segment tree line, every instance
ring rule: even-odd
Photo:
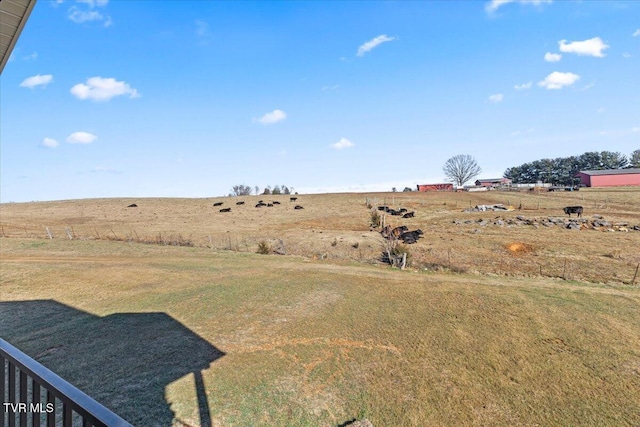
[[[542,159],[506,169],[503,176],[512,180],[513,183],[534,183],[539,181],[559,185],[574,185],[579,181],[575,176],[579,171],[636,168],[640,168],[640,149],[632,152],[629,157],[619,152],[604,151],[600,152],[587,152],[577,156],[564,157],[552,159]]]
[[[240,185],[235,185],[232,187],[232,191],[228,196],[243,196],[250,195],[255,192],[255,196],[256,195],[260,194],[267,195],[293,194],[295,188],[284,185],[267,186],[261,191],[259,186],[252,187],[247,185],[242,184]]]

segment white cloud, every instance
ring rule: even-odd
[[[276,123],[285,119],[287,115],[284,111],[277,109],[273,111],[264,115],[258,119],[254,119],[254,122],[258,122],[265,125]]]
[[[516,85],[515,84],[514,89],[519,90],[523,90],[530,89],[532,86],[532,82],[528,82],[520,85]]]
[[[70,91],[73,95],[82,100],[89,99],[96,101],[107,101],[116,96],[129,95],[129,98],[137,98],[141,96],[136,89],[131,88],[129,84],[122,81],[117,81],[113,78],[92,77],[87,80],[86,84],[81,83],[73,86]]]
[[[631,130],[631,132],[636,133],[640,133],[640,127],[633,127]]]
[[[564,40],[559,41],[559,51],[567,53],[574,53],[578,55],[600,57],[606,56],[601,52],[610,47],[602,41],[598,36],[591,39],[583,41],[577,41],[568,43]]]
[[[332,148],[337,149],[335,150],[340,150],[353,147],[355,144],[349,140],[343,137],[344,138],[341,138],[339,142],[332,144]]]
[[[57,140],[51,138],[45,137],[41,145],[44,147],[50,148],[54,148],[58,146],[59,144]]]
[[[331,91],[336,90],[340,87],[338,85],[335,85],[331,86],[324,86],[320,89],[323,91]]]
[[[49,74],[50,75],[39,75],[38,75],[27,78],[20,83],[19,87],[24,87],[33,88],[37,86],[41,86],[46,87],[49,83],[53,81],[53,76]]]
[[[561,72],[552,72],[542,81],[538,83],[539,86],[544,87],[548,89],[561,89],[562,87],[571,85],[575,83],[581,76],[568,72],[565,73]]]
[[[93,142],[97,139],[96,135],[86,132],[78,131],[80,132],[75,132],[68,136],[66,140],[68,143],[79,144],[89,144]]]
[[[490,14],[491,14],[498,10],[500,7],[510,3],[531,4],[537,6],[543,3],[552,3],[553,0],[492,0],[485,4],[485,11]]]
[[[85,5],[81,7],[75,6],[70,7],[68,11],[68,18],[77,24],[96,21],[103,21],[106,28],[112,25],[112,20],[110,16],[97,11],[95,7],[106,7],[108,0],[76,0],[77,4]],[[62,3],[61,1],[56,4]]]
[[[491,103],[498,103],[502,101],[504,97],[503,94],[492,94],[494,95],[490,95],[489,98],[488,98]]]
[[[392,41],[397,39],[394,37],[390,37],[384,34],[376,37],[366,42],[359,47],[356,56],[362,56],[376,47],[383,43]]]
[[[81,23],[104,20],[106,18],[102,14],[96,11],[90,10],[92,11],[83,11],[75,7],[69,8],[68,18],[76,23]]]
[[[544,57],[544,60],[548,62],[557,62],[561,60],[562,56],[561,54],[556,54],[547,52]]]
[[[32,54],[25,56],[22,59],[26,61],[35,60],[37,59],[38,55],[38,53],[37,52],[33,52]]]
[[[627,52],[623,52],[625,53],[622,53],[622,56],[626,59],[630,58],[633,56]]]
[[[636,30],[635,31],[632,35],[633,37],[637,37],[640,36],[640,28]]]

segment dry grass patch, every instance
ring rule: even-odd
[[[0,335],[70,380],[135,424],[149,426],[178,424],[198,426],[208,417],[213,425],[335,426],[355,418],[368,418],[376,426],[522,425],[631,426],[640,424],[640,311],[640,287],[609,286],[543,278],[518,278],[392,270],[382,266],[314,261],[297,258],[184,247],[148,245],[101,241],[15,239],[1,240]]]

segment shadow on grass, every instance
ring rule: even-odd
[[[165,389],[171,383],[192,373],[201,427],[212,425],[201,371],[225,354],[165,313],[119,313],[102,317],[91,314],[52,300],[35,300],[30,301],[0,302],[0,336],[134,425],[141,426],[172,426],[174,414],[165,398]]]

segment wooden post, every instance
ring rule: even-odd
[[[452,267],[451,266],[451,248],[448,248],[448,268]]]
[[[399,267],[403,270],[405,268],[406,264],[406,260],[407,256],[406,251],[404,254],[403,252],[402,259],[401,267]]]
[[[566,280],[566,270],[567,262],[566,258],[564,258],[563,271],[562,279]]]
[[[635,285],[635,281],[638,274],[638,270],[640,269],[640,264],[639,262],[635,270],[634,276],[631,282],[632,285]]]
[[[94,225],[94,229],[96,233],[98,239],[99,239],[101,238],[99,233],[96,227]]]
[[[213,251],[213,244],[211,235],[208,236],[210,247]]]
[[[69,240],[73,240],[73,236],[69,227],[66,227],[65,230],[69,239]]]
[[[50,231],[48,227],[45,227],[48,235],[49,239],[53,239],[52,233]]]

